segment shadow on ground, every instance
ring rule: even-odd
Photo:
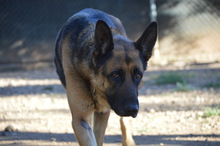
[[[196,134],[198,135],[192,134],[186,134],[184,135],[148,135],[134,136],[134,139],[137,145],[162,145],[160,144],[177,145],[175,144],[182,145],[220,145],[220,141],[217,141],[213,140],[209,141],[209,138],[215,139],[220,137],[220,135],[212,134]],[[75,135],[70,133],[48,133],[28,132],[8,132],[2,131],[4,132],[0,132],[0,141],[5,141],[12,142],[17,140],[24,141],[28,140],[37,141],[46,141],[51,142],[49,141],[64,142],[77,142]],[[121,135],[106,135],[105,138],[104,143],[109,143],[113,144],[120,143],[122,139]]]

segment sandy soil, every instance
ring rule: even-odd
[[[220,145],[220,116],[203,117],[206,107],[213,107],[220,106],[220,88],[205,88],[203,85],[220,78],[220,68],[207,65],[204,66],[192,66],[183,68],[171,67],[167,67],[163,68],[159,67],[149,67],[149,71],[145,74],[144,81],[144,86],[140,92],[139,100],[140,102],[140,111],[137,118],[130,120],[135,141],[137,145]],[[74,145],[78,145],[71,127],[71,117],[65,93],[53,69],[45,70],[2,72],[0,74],[0,145]],[[159,85],[155,83],[155,76],[162,74],[171,70],[188,75],[187,82],[193,89],[186,92],[180,92],[176,90],[176,85]],[[112,112],[109,120],[108,127],[106,131],[105,141],[104,145],[121,145],[121,134],[119,122],[119,117]]]

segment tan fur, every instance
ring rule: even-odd
[[[143,60],[148,61],[151,54],[147,49],[143,53],[142,43],[145,43],[146,33],[136,42],[130,41],[127,37],[123,26],[119,19],[115,17],[94,9],[85,9],[74,15],[70,18],[68,20],[61,30],[59,31],[55,48],[55,63],[58,75],[66,90],[69,105],[72,115],[72,126],[77,139],[81,146],[99,146],[103,145],[104,135],[111,109],[120,116],[129,116],[136,117],[139,109],[137,88],[140,89],[143,83],[141,80],[143,73],[146,68],[146,64]],[[122,134],[122,142],[123,146],[131,146],[135,145],[129,125],[128,118],[121,117],[120,121]]]
[[[93,130],[96,138],[97,144],[99,146],[101,146],[103,143],[104,139],[104,135],[107,125],[108,117],[109,119],[110,110],[106,111],[108,112],[100,113],[94,113],[94,128]]]
[[[62,48],[62,53],[63,55],[62,59],[64,70],[65,75],[67,79],[66,81],[67,87],[66,85],[66,90],[68,98],[68,102],[71,110],[72,116],[72,125],[76,135],[78,141],[80,145],[96,146],[97,145],[101,146],[103,142],[105,130],[107,125],[107,121],[109,116],[110,111],[110,107],[103,93],[108,87],[108,83],[105,79],[101,77],[97,80],[93,80],[91,81],[94,87],[96,87],[92,97],[91,91],[89,91],[87,87],[72,65],[70,58],[71,51],[68,47],[68,36],[64,41]],[[139,61],[132,63],[128,66],[124,62],[123,52],[116,51],[114,56],[120,56],[122,59],[119,63],[118,60],[114,60],[114,58],[109,61],[107,69],[111,72],[115,68],[123,66],[123,68],[127,68],[128,70],[134,66],[140,64]],[[123,139],[123,145],[127,146],[134,145],[134,141],[133,141],[131,132],[126,126],[127,122],[125,122],[122,117],[120,121],[122,131]],[[81,126],[80,120],[87,122],[85,123],[90,123],[93,111],[102,112],[102,115],[94,115],[94,134],[91,129],[89,130]],[[84,72],[88,72],[88,68],[86,63],[82,63],[83,68],[85,69]],[[137,55],[137,51],[130,54],[133,56]],[[91,79],[95,74],[90,74]],[[104,83],[103,87],[99,86]]]
[[[75,134],[80,145],[91,146],[97,146],[95,138],[93,131],[88,128],[87,129],[82,126],[82,120],[88,124],[90,120],[91,121],[92,114],[94,110],[94,102],[92,99],[91,95],[88,90],[87,87],[82,80],[72,65],[70,61],[70,50],[68,47],[68,36],[64,41],[63,45],[62,46],[62,52],[63,56],[62,59],[64,70],[65,75],[67,79],[66,82],[66,89],[68,100],[72,115],[72,125],[75,132]]]
[[[122,141],[122,145],[125,146],[135,146],[135,143],[132,137],[132,134],[130,130],[130,123],[129,119],[125,117],[121,117],[120,120],[121,129],[123,137]]]

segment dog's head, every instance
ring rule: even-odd
[[[109,105],[119,116],[129,116],[136,117],[139,109],[138,94],[138,89],[141,88],[142,82],[142,78],[147,66],[147,61],[151,58],[153,48],[155,44],[157,37],[157,23],[155,22],[151,23],[147,28],[139,39],[135,43],[120,35],[114,34],[113,35],[111,30],[107,24],[104,21],[100,20],[96,23],[95,34],[93,57],[93,62],[95,73],[96,74],[95,79],[99,85],[99,89],[101,89],[105,95]]]

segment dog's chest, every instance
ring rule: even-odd
[[[92,96],[94,101],[95,106],[95,110],[98,112],[103,112],[104,113],[111,109],[110,106],[107,101],[106,98],[97,93],[96,92],[95,87],[92,92]]]

